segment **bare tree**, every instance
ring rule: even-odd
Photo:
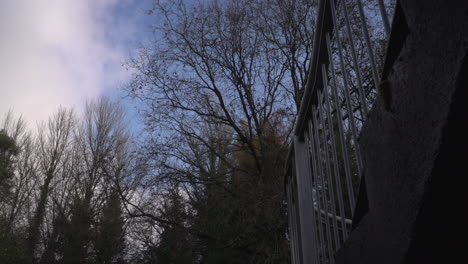
[[[310,55],[307,46],[311,39],[309,18],[312,14],[312,5],[304,5],[299,1],[270,1],[267,6],[281,15],[273,17],[266,13],[262,1],[237,1],[226,3],[211,1],[205,4],[185,4],[181,1],[175,1],[170,4],[155,3],[155,11],[164,18],[162,25],[155,26],[156,36],[161,38],[149,47],[142,49],[139,56],[129,63],[137,72],[129,88],[132,96],[147,103],[146,115],[149,128],[163,131],[167,135],[168,131],[177,133],[182,129],[185,134],[191,133],[200,139],[199,131],[191,129],[195,123],[219,123],[230,127],[235,133],[241,143],[246,145],[254,158],[258,170],[262,171],[262,136],[265,124],[273,115],[282,114],[285,122],[291,122],[294,117]],[[260,149],[254,146],[253,141],[256,136],[260,137]],[[262,21],[257,20],[263,15]]]
[[[50,186],[53,179],[62,168],[63,164],[67,159],[67,151],[71,142],[75,119],[71,110],[62,109],[58,110],[54,116],[50,118],[48,122],[40,128],[38,139],[38,153],[40,172],[42,176],[42,184],[39,191],[39,197],[32,221],[30,226],[28,239],[28,254],[32,261],[35,257],[35,251],[37,247],[40,235],[39,231],[46,212],[46,205],[50,190]]]
[[[122,107],[106,98],[101,98],[87,102],[82,121],[75,132],[73,151],[73,161],[71,165],[71,174],[73,178],[73,188],[66,193],[70,202],[69,220],[67,222],[67,231],[64,235],[63,261],[69,263],[82,263],[95,257],[89,253],[94,237],[93,232],[97,232],[100,212],[105,206],[108,197],[116,190],[114,181],[122,180],[126,177],[128,158],[127,152],[129,140],[129,135],[125,126],[124,113]]]
[[[190,232],[223,248],[249,256],[250,261],[285,261],[287,246],[285,235],[286,216],[282,202],[282,160],[286,143],[300,100],[310,58],[315,5],[307,1],[216,1],[200,1],[192,4],[181,1],[155,1],[152,12],[156,14],[158,21],[154,27],[155,41],[145,48],[129,64],[136,72],[128,88],[130,96],[144,103],[142,110],[150,137],[145,144],[145,150],[154,160],[156,176],[147,181],[163,188],[176,185],[183,190],[186,202],[195,215],[201,215],[199,210],[206,210],[205,219],[197,219]],[[147,216],[159,223],[177,225],[158,214],[157,197],[146,209],[141,206],[133,207],[133,215]],[[210,215],[224,223],[225,230],[221,232],[208,229]],[[204,206],[208,200],[220,202]],[[216,193],[216,198],[206,198]]]

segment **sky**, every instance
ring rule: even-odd
[[[116,99],[124,95],[121,89],[130,76],[130,72],[121,65],[133,55],[137,48],[146,38],[151,17],[144,14],[151,6],[151,0],[0,0],[0,116],[11,110],[17,115],[21,114],[30,125],[45,120],[60,106],[73,107],[80,113],[85,101],[103,95]],[[127,102],[126,107],[131,108],[131,104]],[[129,109],[130,113],[135,112]]]

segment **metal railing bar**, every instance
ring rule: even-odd
[[[346,99],[346,104],[349,115],[349,121],[351,128],[352,135],[354,142],[357,142],[357,133],[356,124],[352,110],[351,99],[350,93],[344,60],[344,56],[343,55],[341,42],[336,22],[336,15],[334,11],[336,10],[334,5],[334,1],[330,1],[331,6],[333,23],[335,27],[335,38],[338,50],[341,69],[343,73],[342,75],[344,87],[344,92]],[[362,163],[359,148],[355,147],[354,149],[356,162],[358,169],[358,175],[361,175],[362,169]],[[332,61],[329,62],[332,63]]]
[[[302,157],[305,161],[305,165],[306,163],[309,173],[309,174],[307,178],[307,185],[311,188],[313,188],[313,181],[312,183],[314,171],[312,160],[311,161],[310,147],[307,141],[307,136],[306,134],[304,135],[305,143],[306,155]],[[315,210],[312,210],[312,214],[313,222],[317,224],[317,218],[315,214]],[[317,230],[315,227],[314,232],[314,237],[315,241],[319,241],[317,239]],[[320,263],[320,256],[317,254],[315,254],[317,263]],[[321,249],[320,244],[322,243],[317,243],[316,247],[319,253]],[[314,202],[313,192],[311,196],[312,201],[312,205],[315,209]],[[322,239],[323,242],[323,233],[321,237]],[[321,214],[316,214],[319,215]]]
[[[340,245],[339,244],[338,225],[336,217],[336,212],[335,195],[331,173],[331,168],[330,164],[327,132],[323,115],[324,109],[322,102],[322,98],[327,95],[318,90],[318,103],[319,101],[318,116],[319,116],[318,120],[322,129],[322,150],[325,156],[325,166],[328,184],[327,183],[328,189],[327,187],[330,200],[331,213],[335,216],[332,220],[333,233],[334,237],[335,245],[335,249],[338,249]],[[323,76],[323,63],[321,71]],[[324,90],[326,93],[326,87],[324,84]]]
[[[345,217],[344,204],[341,185],[341,176],[339,171],[337,154],[336,150],[335,133],[334,129],[332,116],[331,111],[330,99],[328,93],[328,83],[325,65],[322,65],[322,71],[324,82],[325,91],[327,92],[327,96],[325,96],[325,103],[327,115],[328,123],[328,128],[329,136],[331,143],[331,149],[332,153],[333,161],[334,181],[336,186],[339,210],[341,215]],[[342,233],[343,241],[345,241],[347,237],[347,229],[345,224],[342,222]]]
[[[383,23],[384,27],[387,37],[387,39],[390,35],[390,25],[387,13],[385,9],[384,1],[382,0],[378,0],[379,7]]]
[[[338,101],[339,99],[337,89],[337,84],[333,62],[332,57],[330,38],[327,32],[326,37],[328,52],[330,57],[329,62],[330,62],[329,66],[330,66],[333,83],[331,86],[332,88],[332,92],[335,104],[335,107],[338,118],[337,119],[338,127],[340,138],[341,148],[345,170],[345,174],[347,183],[348,191],[348,197],[350,205],[350,208],[354,208],[355,203],[354,192],[352,186],[350,186],[351,178],[351,170],[349,162],[349,157],[345,139],[344,136],[344,132],[342,116],[341,109]]]
[[[364,34],[367,50],[368,48],[369,57],[371,65],[372,73],[375,87],[377,88],[378,86],[379,80],[379,76],[377,68],[377,64],[376,64],[373,51],[369,33],[368,30],[367,22],[365,16],[363,7],[362,2],[361,0],[357,0],[359,14],[360,16],[362,27]]]
[[[314,207],[317,206],[320,210],[321,206],[321,202],[319,190],[318,179],[320,173],[320,169],[318,165],[319,161],[316,159],[317,155],[315,150],[314,135],[312,127],[312,122],[313,121],[309,120],[308,125],[308,131],[304,131],[304,138],[309,150],[307,154],[307,159],[311,161],[313,166],[312,175],[312,179],[314,183],[315,188],[311,185],[315,191],[314,202]],[[322,256],[326,255],[322,247],[325,243],[325,237],[323,232],[322,219],[321,214],[317,214],[317,222],[318,227],[319,239],[320,243],[319,248],[320,255]],[[310,147],[308,146],[310,141]]]
[[[318,167],[320,178],[317,174],[317,184],[321,187],[316,189],[321,191],[321,199],[323,207],[322,208],[328,212],[330,211],[328,205],[326,192],[326,188],[324,182],[325,173],[321,159],[322,154],[320,140],[320,136],[318,130],[320,125],[317,121],[316,117],[318,112],[315,106],[313,106],[311,111],[312,115],[313,124],[312,128],[315,129],[310,133],[313,135],[312,139],[315,139],[315,154],[318,159],[317,160]],[[331,239],[330,225],[328,217],[325,217],[325,225],[327,238],[327,242],[328,256],[330,256],[333,254],[333,250],[332,246]]]
[[[349,16],[345,1],[342,1],[342,4],[345,21],[347,34],[350,42],[350,46],[352,58],[353,63],[357,82],[358,86],[358,90],[360,98],[364,113],[363,117],[363,121],[365,118],[368,114],[368,109],[362,83],[361,72],[358,62],[355,48],[353,35],[351,32],[351,28],[349,20]],[[330,4],[332,5],[332,12],[335,12],[334,8],[334,4]]]

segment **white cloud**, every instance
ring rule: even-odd
[[[121,66],[129,48],[123,45],[132,35],[133,21],[116,22],[112,12],[114,6],[123,2],[115,0],[1,0],[0,5],[0,116],[12,108],[16,114],[22,113],[26,120],[33,123],[46,119],[59,105],[80,107],[85,99],[95,97],[101,94],[106,87],[117,86],[129,76]]]

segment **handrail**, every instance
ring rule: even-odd
[[[361,182],[360,178],[364,166],[358,145],[359,133],[373,104],[373,97],[368,97],[370,93],[369,83],[375,89],[379,81],[379,68],[374,57],[374,45],[382,40],[372,35],[375,28],[368,29],[376,18],[366,19],[366,12],[380,13],[382,17],[380,26],[388,38],[389,24],[384,3],[392,0],[378,0],[380,12],[376,10],[369,11],[370,6],[364,6],[362,0],[320,0],[312,49],[312,55],[299,109],[294,125],[293,132],[285,166],[285,190],[288,196],[288,206],[290,217],[291,251],[293,263],[334,263],[333,256],[347,238],[352,225],[355,202],[356,185]],[[356,34],[356,27],[362,33]],[[363,58],[368,60],[363,63]]]
[[[295,123],[294,135],[301,137],[300,134],[304,129],[307,118],[307,112],[312,104],[317,102],[317,100],[315,87],[319,87],[321,83],[316,83],[322,80],[319,72],[321,63],[329,61],[328,60],[327,56],[321,56],[321,48],[325,40],[324,33],[331,29],[331,17],[326,15],[326,8],[330,0],[321,0],[319,3],[319,9],[312,51],[312,57],[307,76],[307,80],[304,89],[304,93],[302,97],[300,106]]]

